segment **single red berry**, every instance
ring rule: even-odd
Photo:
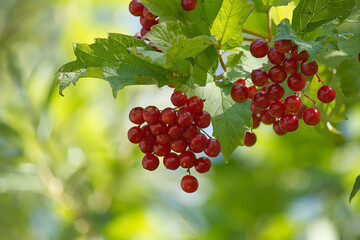
[[[180,107],[184,106],[187,102],[187,98],[186,94],[180,91],[178,91],[174,92],[171,96],[171,101],[174,106]]]
[[[307,108],[307,106],[303,104],[302,103],[301,109],[297,112],[294,114],[296,115],[298,119],[302,119],[303,115],[303,113]]]
[[[142,16],[140,16],[140,23],[142,26],[144,28],[148,30],[150,30],[150,28],[158,23],[158,20],[151,20],[147,19]]]
[[[275,83],[280,83],[284,82],[287,76],[287,74],[283,68],[279,65],[272,67],[269,71],[268,75],[270,80]]]
[[[174,152],[181,153],[181,152],[185,151],[188,146],[188,141],[186,139],[182,138],[178,139],[175,139],[170,142],[170,146],[171,148]]]
[[[289,74],[293,74],[298,72],[299,68],[299,63],[293,58],[286,58],[283,63],[283,67],[284,71],[288,73]]]
[[[200,173],[205,173],[209,171],[211,167],[211,161],[206,157],[201,157],[197,159],[196,158],[195,165],[195,170]]]
[[[335,99],[336,95],[336,91],[329,86],[325,85],[318,90],[317,95],[318,98],[321,102],[325,103],[329,103],[331,102]]]
[[[290,75],[287,81],[287,84],[290,89],[294,91],[300,91],[305,88],[306,84],[306,78],[300,73],[296,73],[291,75]]]
[[[207,145],[207,138],[204,134],[200,133],[197,133],[193,135],[189,142],[189,149],[194,152],[196,153],[200,153],[200,152],[204,151],[204,150]]]
[[[238,79],[234,84],[240,84],[245,86],[246,82],[245,83],[244,79],[240,79],[242,78]]]
[[[205,128],[209,126],[211,122],[211,117],[209,113],[205,111],[202,111],[199,115],[195,115],[194,120],[195,125],[200,128]]]
[[[191,193],[195,192],[198,188],[198,184],[199,185],[197,180],[194,176],[190,175],[187,175],[183,177],[181,181],[181,188],[187,193]]]
[[[161,144],[169,144],[172,139],[171,138],[167,133],[164,133],[160,134],[156,136],[157,142],[159,142]]]
[[[154,143],[149,141],[146,141],[146,139],[144,139],[139,143],[139,147],[142,152],[146,154],[154,152],[153,151],[153,149]]]
[[[285,54],[283,53],[281,53],[277,51],[276,50],[274,47],[270,49],[268,53],[268,58],[270,62],[276,65],[278,65],[282,63],[285,57]]]
[[[164,166],[168,169],[172,170],[176,170],[180,165],[179,158],[178,160],[178,155],[174,153],[170,153],[165,156],[164,156],[163,160]]]
[[[246,132],[244,140],[244,144],[245,146],[249,146],[249,147],[254,145],[256,142],[257,138],[255,134],[256,133]]]
[[[176,111],[172,108],[166,108],[161,112],[160,117],[160,121],[166,124],[171,124],[175,122],[177,117]]]
[[[292,58],[293,58],[299,62],[302,62],[308,60],[309,56],[307,52],[307,51],[304,50],[299,53],[298,52],[298,46],[296,45],[295,44],[292,48],[291,53]]]
[[[295,115],[291,114],[284,114],[280,119],[279,124],[281,129],[286,132],[292,132],[296,130],[298,128],[299,124],[298,119]]]
[[[276,101],[272,103],[269,108],[269,114],[275,118],[279,118],[283,116],[285,113],[286,107],[285,109],[285,104],[283,102],[279,101]]]
[[[181,127],[186,128],[190,126],[193,122],[193,114],[185,110],[183,110],[178,112],[177,124]]]
[[[194,97],[190,97],[187,101],[187,107],[188,107],[190,112],[194,114],[200,114],[202,112],[204,104],[202,99],[201,98],[197,96],[192,96]]]
[[[275,43],[275,49],[280,53],[288,53],[291,49],[293,44],[291,40],[277,40]]]
[[[179,159],[181,167],[186,168],[190,168],[194,166],[195,164],[196,157],[194,153],[190,151],[184,151],[179,155]]]
[[[146,122],[150,124],[155,122],[158,121],[158,120],[160,116],[160,112],[157,107],[153,106],[149,106],[145,108],[143,112],[143,118]]]
[[[277,84],[273,84],[267,88],[266,94],[268,95],[269,99],[273,101],[277,101],[281,99],[284,96],[285,92],[284,88],[281,85]]]
[[[320,122],[321,118],[320,112],[315,108],[308,108],[304,111],[303,116],[303,120],[305,124],[310,125],[316,125]]]
[[[251,78],[254,85],[259,86],[265,86],[268,81],[268,75],[265,71],[261,70],[253,70],[251,74]]]
[[[129,119],[132,123],[137,124],[141,124],[145,122],[142,115],[144,109],[140,107],[136,107],[132,109],[129,114]]]
[[[143,157],[142,161],[142,165],[144,169],[151,171],[155,170],[159,165],[159,158],[152,154],[147,154]]]
[[[267,110],[263,111],[260,115],[260,118],[263,123],[267,125],[269,125],[275,122],[276,119],[269,113],[269,110]]]
[[[268,108],[270,104],[270,100],[266,93],[264,92],[258,92],[254,95],[253,100],[254,106],[260,109],[264,109]]]
[[[257,89],[255,85],[253,86],[252,86],[248,88],[249,92],[249,94],[248,98],[252,100],[253,98],[253,97],[257,91]]]
[[[142,15],[143,17],[149,20],[154,20],[158,17],[157,16],[153,14],[145,7],[144,7]]]
[[[220,154],[221,148],[221,146],[219,142],[215,139],[208,139],[207,142],[207,144],[204,150],[205,154],[210,157],[216,157]]]
[[[247,87],[243,85],[237,84],[235,84],[231,89],[231,96],[234,101],[240,103],[244,102],[248,99],[249,93],[249,91]]]
[[[149,31],[149,30],[143,27],[142,28],[140,32],[141,37],[142,36],[146,35]]]
[[[184,132],[183,137],[188,140],[190,140],[194,134],[198,133],[199,131],[197,127],[193,124],[192,123],[189,127],[184,130]]]
[[[169,125],[168,130],[168,132],[167,132],[169,136],[173,139],[178,139],[182,137],[184,132],[183,128],[182,128],[176,124],[171,124],[173,125]]]
[[[197,0],[182,0],[181,2],[182,8],[186,11],[191,11],[195,9],[197,5]]]
[[[143,8],[144,8],[143,4],[138,0],[132,0],[129,5],[129,12],[134,16],[142,16],[143,12]]]
[[[318,71],[318,63],[317,65],[316,61],[312,61],[312,62],[305,64],[305,63],[304,61],[301,65],[301,70],[302,74],[304,74],[306,76],[311,76],[315,75]]]
[[[155,122],[150,124],[150,128],[151,132],[155,135],[159,135],[162,134],[167,133],[167,125],[165,123],[158,121]]]
[[[130,142],[136,144],[141,142],[141,141],[145,136],[144,132],[138,127],[133,127],[128,130],[128,138]]]
[[[285,106],[287,111],[292,113],[296,113],[297,112],[301,109],[302,103],[301,99],[297,96],[296,95],[292,95],[285,98]]]
[[[155,142],[154,147],[154,154],[158,156],[164,156],[170,153],[171,151],[170,145],[168,144],[160,144],[159,142]]]
[[[252,116],[252,129],[255,129],[259,127],[260,125],[261,120],[260,117],[253,113]]]
[[[254,41],[253,41],[250,46],[250,53],[256,58],[261,58],[267,55],[268,51],[269,51],[269,47],[265,40],[261,40],[263,39],[259,39]]]
[[[281,129],[279,124],[281,123],[277,120],[277,122],[276,120],[273,124],[273,129],[276,134],[281,136],[282,135],[286,134],[286,132]]]

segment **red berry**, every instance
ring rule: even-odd
[[[231,89],[231,96],[234,101],[240,103],[244,102],[248,99],[249,93],[249,91],[247,87],[243,85],[237,84],[235,84]]]
[[[196,158],[195,166],[195,170],[200,173],[205,173],[209,171],[211,167],[211,161],[206,157],[201,157],[197,159]]]
[[[181,2],[182,8],[186,11],[191,11],[195,9],[197,5],[197,0],[182,0]]]
[[[156,135],[167,133],[167,127],[165,123],[158,121],[156,122],[155,122],[151,124],[150,125],[150,129],[153,134]]]
[[[257,86],[265,86],[268,81],[268,75],[265,71],[261,70],[254,70],[253,72],[252,70],[251,76],[252,82]]]
[[[252,125],[252,129],[255,129],[259,127],[260,123],[261,122],[260,117],[257,116],[257,114],[252,114],[252,120],[253,124]]]
[[[249,147],[254,145],[255,144],[257,139],[255,133],[247,132],[246,132],[244,140],[244,144],[245,146],[249,146]]]
[[[208,139],[207,142],[206,148],[204,150],[205,154],[210,157],[215,157],[219,155],[221,150],[221,146],[219,142],[215,139]]]
[[[143,17],[149,20],[154,20],[158,17],[157,16],[153,14],[145,7],[144,7],[142,15]]]
[[[141,37],[142,36],[146,35],[149,31],[149,30],[143,27],[140,32]]]
[[[300,91],[305,88],[306,84],[306,78],[300,73],[296,73],[291,75],[290,75],[287,81],[287,84],[290,89],[294,91]]]
[[[140,16],[140,23],[142,26],[144,28],[148,30],[150,30],[150,29],[152,26],[157,24],[158,22],[158,20],[151,20],[147,19],[142,16]]]
[[[136,124],[140,124],[144,123],[144,120],[142,114],[144,109],[140,107],[136,107],[132,109],[129,114],[129,118],[132,123]]]
[[[286,58],[283,63],[283,68],[286,73],[293,74],[298,72],[299,66],[298,62],[293,58]]]
[[[253,114],[260,114],[263,110],[264,112],[264,110],[257,108],[253,102],[252,100],[251,103],[250,108]]]
[[[190,151],[184,151],[179,155],[179,159],[181,167],[185,168],[189,168],[194,167],[196,158],[194,153]]]
[[[193,135],[189,142],[189,149],[194,152],[196,153],[200,153],[200,152],[204,151],[204,150],[207,145],[207,140],[208,140],[204,134],[200,133],[197,133]]]
[[[143,140],[139,143],[139,147],[142,152],[146,154],[148,153],[152,153],[153,151],[153,143],[150,143],[144,140]]]
[[[192,96],[194,97],[190,97],[187,101],[187,107],[188,107],[190,112],[194,114],[200,114],[202,112],[203,108],[203,101],[200,97],[196,96]]]
[[[304,61],[301,65],[301,70],[302,74],[304,74],[306,76],[311,76],[315,75],[318,71],[318,66],[316,62],[317,61],[312,61],[312,62],[305,64]]]
[[[280,53],[288,53],[291,49],[293,44],[291,40],[277,40],[275,43],[275,49]]]
[[[187,175],[183,177],[181,181],[181,187],[183,190],[184,191],[188,193],[192,193],[196,191],[198,188],[198,182],[196,178],[194,176],[190,175]]]
[[[321,116],[319,112],[316,108],[308,108],[304,111],[303,116],[303,120],[305,124],[310,125],[316,125],[320,122],[321,118]]]
[[[286,114],[281,117],[279,122],[280,126],[281,129],[286,132],[292,132],[296,130],[298,128],[299,124],[298,119],[295,115],[291,114]]]
[[[171,88],[175,88],[175,85],[171,84],[169,84],[168,87]]]
[[[335,99],[336,95],[336,91],[329,86],[325,85],[318,90],[317,95],[318,98],[321,102],[325,103],[329,103],[331,102]]]
[[[198,133],[199,131],[197,127],[193,124],[192,123],[189,127],[184,130],[184,132],[183,137],[188,140],[190,140],[194,134]]]
[[[278,135],[283,135],[287,133],[281,129],[279,124],[280,124],[278,120],[273,123],[273,128],[274,132]]]
[[[280,101],[275,101],[277,102],[274,102],[270,105],[269,110],[269,114],[274,117],[276,118],[280,118],[281,117],[285,114],[285,109],[286,111],[285,105],[284,103]]]
[[[159,165],[159,158],[152,154],[147,154],[143,157],[142,161],[142,165],[144,169],[151,171],[155,170]]]
[[[129,5],[129,12],[134,16],[142,16],[143,12],[143,8],[144,8],[143,4],[138,0],[132,0]]]
[[[270,80],[275,83],[280,83],[284,82],[287,76],[287,74],[284,70],[280,65],[278,65],[273,67],[269,70],[269,74],[268,75]]]
[[[154,144],[156,140],[156,136],[153,134],[152,133],[149,125],[146,125],[144,126],[140,129],[144,132],[145,136],[143,140],[144,140],[151,143],[152,144]]]
[[[244,79],[240,79],[242,78],[238,79],[234,84],[240,84],[245,86],[246,82],[245,83]]]
[[[160,117],[160,121],[166,124],[171,124],[175,122],[177,117],[176,112],[173,108],[166,108],[161,112]]]
[[[298,47],[296,44],[294,47],[293,45],[291,52],[292,58],[293,58],[299,62],[301,62],[306,61],[309,57],[308,52],[304,50],[299,53],[298,52]]]
[[[303,115],[303,113],[307,108],[307,106],[303,104],[302,103],[301,109],[297,112],[294,114],[296,115],[298,119],[302,119]]]
[[[248,88],[249,92],[249,96],[248,97],[249,99],[253,99],[253,97],[257,91],[257,90],[256,86],[252,86]]]
[[[178,155],[174,153],[170,153],[165,156],[164,156],[163,160],[164,166],[168,169],[172,170],[176,170],[180,165],[179,158],[178,160]]]
[[[296,95],[292,95],[285,98],[285,106],[287,111],[292,113],[296,113],[297,112],[301,109],[302,103],[301,99],[297,96]]]
[[[168,135],[173,139],[178,139],[182,137],[184,132],[183,128],[182,128],[176,124],[173,124],[168,127]]]
[[[171,137],[166,133],[162,133],[164,134],[160,134],[156,136],[157,142],[159,142],[161,144],[166,144],[170,143],[171,139]]]
[[[174,92],[171,96],[171,101],[173,105],[179,107],[184,106],[187,102],[187,98],[186,94],[180,91],[178,91]]]
[[[270,100],[275,101],[277,101],[281,99],[285,93],[285,91],[281,85],[277,84],[272,84],[274,85],[269,86],[266,92],[266,93]]]
[[[136,144],[141,142],[141,141],[145,136],[144,132],[138,127],[133,127],[128,130],[128,138],[130,142]]]
[[[277,51],[276,50],[275,48],[271,48],[268,53],[268,58],[270,62],[276,65],[278,65],[282,63],[285,57],[285,54],[281,53]]]
[[[269,48],[268,44],[263,40],[260,39],[253,41],[250,46],[250,53],[256,58],[261,58],[267,55]]]
[[[154,147],[154,154],[156,154],[158,156],[164,156],[170,153],[171,151],[170,145],[168,144],[160,144],[159,142],[155,142]]]
[[[146,122],[150,124],[155,122],[158,121],[159,117],[160,117],[160,113],[157,107],[153,106],[149,106],[145,108],[143,112],[143,118]]]
[[[268,96],[267,96],[265,92],[258,92],[254,95],[253,100],[254,106],[260,109],[264,109],[268,108],[270,104],[270,100]]]
[[[185,110],[182,110],[180,109],[178,114],[177,123],[180,127],[186,128],[190,126],[193,122],[193,114]]]
[[[269,110],[267,110],[263,111],[260,115],[260,118],[263,123],[267,125],[269,125],[275,122],[276,119],[269,113]]]
[[[175,139],[170,142],[170,146],[173,151],[179,153],[180,153],[186,150],[186,149],[188,145],[188,141],[183,138],[179,139]]]
[[[211,122],[211,117],[209,113],[205,111],[202,111],[199,115],[195,115],[194,120],[195,125],[200,128],[205,128],[209,126]]]

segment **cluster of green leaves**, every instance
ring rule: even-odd
[[[262,36],[268,41],[280,39],[289,39],[299,46],[299,51],[306,50],[310,56],[309,61],[316,60],[327,50],[341,50],[341,41],[349,41],[354,34],[349,32],[340,32],[338,26],[347,21],[357,21],[359,5],[356,0],[305,0],[295,1],[297,5],[293,12],[292,25],[288,19],[283,19],[271,34],[257,34],[257,29],[244,29],[247,19],[251,19],[252,23],[257,21],[252,15],[269,15],[271,8],[289,4],[290,0],[221,0],[199,1],[195,11],[187,12],[181,8],[180,1],[158,0],[142,0],[143,4],[153,13],[159,16],[160,24],[154,26],[146,36],[152,46],[162,51],[158,52],[146,43],[131,36],[115,33],[109,34],[107,39],[96,39],[94,44],[74,44],[74,50],[77,60],[69,63],[60,68],[57,75],[61,94],[66,87],[84,77],[93,77],[103,79],[110,83],[115,98],[119,90],[128,85],[156,84],[160,87],[169,84],[174,84],[177,90],[182,90],[189,96],[197,95],[205,99],[205,110],[211,114],[214,131],[213,135],[220,141],[225,161],[229,159],[233,151],[243,143],[244,133],[252,127],[250,101],[238,105],[230,97],[231,82],[247,76],[252,70],[267,64],[267,59],[255,59],[249,54],[248,41],[244,45],[243,31],[250,38]],[[342,75],[340,100],[322,111],[324,121],[317,129],[324,135],[340,145],[343,141],[341,135],[329,128],[327,122],[338,122],[344,118],[344,96],[355,96],[358,92],[352,87],[354,79],[343,79]],[[219,59],[224,52],[230,52],[223,72],[218,71]],[[275,32],[276,38],[270,39]],[[260,16],[258,21],[263,21]]]

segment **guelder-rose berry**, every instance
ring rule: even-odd
[[[318,90],[317,95],[318,98],[321,102],[325,103],[329,103],[331,102],[335,99],[336,95],[336,91],[329,86],[325,85]]]
[[[180,153],[186,150],[186,149],[188,145],[188,141],[183,138],[179,138],[181,139],[175,139],[170,142],[170,146],[173,151],[179,153]]]
[[[269,71],[268,75],[270,80],[275,83],[280,83],[284,82],[287,76],[287,74],[283,68],[279,65],[272,67]]]
[[[170,153],[171,151],[170,145],[168,144],[160,144],[159,142],[155,142],[153,152],[154,150],[154,154],[156,154],[158,156],[164,156]]]
[[[263,39],[259,39],[254,41],[253,41],[250,46],[250,53],[256,58],[261,58],[267,55],[268,51],[269,51],[269,47],[265,40],[261,40]]]
[[[268,81],[268,75],[265,71],[261,70],[257,69],[259,70],[256,70],[252,71],[251,76],[252,81],[254,85],[259,86],[265,86]]]
[[[286,132],[291,132],[296,131],[299,125],[298,119],[295,115],[291,114],[284,114],[280,119],[279,124],[281,129]]]
[[[301,109],[302,103],[301,99],[297,96],[296,95],[292,95],[285,98],[285,106],[287,111],[292,113],[296,113],[297,112]]]
[[[186,94],[180,91],[177,91],[172,94],[170,99],[171,101],[174,106],[180,107],[184,106],[187,102],[187,98]]]
[[[184,168],[190,168],[194,166],[195,164],[196,157],[194,153],[190,151],[184,151],[179,155],[179,159],[181,167]]]
[[[159,165],[159,158],[152,154],[147,154],[143,157],[142,161],[142,165],[144,169],[151,171],[155,170]]]
[[[279,100],[284,96],[285,92],[284,88],[280,85],[278,84],[274,84],[270,86],[269,86],[266,92],[270,100],[274,101],[278,101]]]
[[[145,136],[144,132],[138,127],[133,127],[128,130],[128,138],[130,142],[136,144],[141,142]]]
[[[280,53],[287,53],[291,50],[292,46],[293,45],[291,40],[287,40],[283,39],[284,40],[277,40],[275,43],[275,47],[276,51],[278,51]]]
[[[231,89],[231,96],[234,101],[240,103],[244,102],[248,99],[249,93],[249,91],[247,87],[243,85],[237,84],[235,84]]]
[[[310,125],[316,125],[320,122],[321,118],[321,116],[319,112],[316,108],[308,108],[304,111],[303,116],[303,120],[305,124]]]
[[[276,134],[281,136],[282,135],[286,134],[286,132],[281,129],[279,123],[278,119],[277,122],[276,120],[273,124],[273,129]]]
[[[173,139],[178,139],[182,137],[184,132],[183,128],[182,128],[176,124],[173,124],[168,127],[168,132],[167,132],[169,136]]]
[[[197,5],[197,0],[182,0],[181,2],[182,8],[186,11],[191,11],[195,9]]]
[[[168,169],[172,170],[176,170],[180,165],[179,158],[178,160],[178,155],[174,153],[170,153],[165,156],[164,156],[163,160],[164,166]]]
[[[298,62],[293,58],[288,58],[284,60],[283,65],[283,69],[289,74],[293,74],[298,72],[299,66]]]
[[[196,191],[197,190],[199,185],[197,180],[194,176],[190,175],[187,175],[183,177],[181,181],[181,187],[183,190],[184,191],[188,193],[192,193]]]
[[[177,123],[180,127],[186,128],[190,126],[193,122],[193,114],[185,110],[181,111],[181,108],[178,114]]]
[[[312,62],[305,64],[304,61],[301,65],[301,70],[302,74],[304,74],[306,76],[311,76],[315,75],[318,71],[318,63],[317,65],[316,61],[312,61]]]
[[[149,20],[154,20],[158,17],[157,16],[153,14],[145,7],[144,7],[142,15],[143,15],[143,17]]]
[[[199,131],[197,127],[193,124],[192,123],[189,127],[184,130],[183,137],[188,140],[190,140],[194,134],[198,133]]]
[[[299,62],[303,62],[307,60],[309,57],[308,52],[304,50],[299,53],[298,52],[298,46],[296,45],[295,44],[292,48],[291,52],[292,58],[293,58]]]
[[[151,124],[150,125],[150,129],[153,134],[156,135],[167,133],[167,127],[165,123],[158,121],[155,122]]]
[[[157,24],[158,22],[158,20],[151,20],[147,19],[142,16],[140,16],[140,23],[142,26],[144,28],[148,30],[150,30],[150,29],[152,26]]]
[[[187,106],[190,112],[194,114],[200,114],[202,112],[203,108],[203,101],[200,97],[196,96],[192,96],[194,97],[190,97],[187,101]]]
[[[247,132],[246,132],[244,140],[244,144],[245,146],[249,146],[249,147],[254,145],[255,144],[257,139],[255,133]]]
[[[264,109],[268,108],[270,104],[270,100],[266,93],[264,92],[258,92],[254,95],[253,100],[254,106],[260,109]]]
[[[138,0],[132,0],[129,5],[129,12],[134,16],[142,16],[143,12],[143,8],[144,8],[143,4]]]
[[[267,125],[269,125],[275,122],[276,119],[270,114],[268,109],[266,110],[261,113],[260,114],[260,118],[263,123]]]
[[[259,127],[260,123],[261,122],[260,117],[256,116],[258,115],[253,113],[252,116],[252,129],[255,129]]]
[[[279,101],[276,101],[272,103],[269,108],[269,114],[275,118],[279,118],[283,116],[284,115],[286,110],[285,105],[283,102]]]
[[[189,149],[194,152],[197,153],[199,153],[203,151],[207,145],[207,139],[205,135],[201,133],[197,133],[193,135],[189,142]]]
[[[142,114],[144,109],[140,107],[136,107],[132,109],[129,114],[129,119],[132,123],[137,124],[141,124],[145,122],[145,120],[143,118]]]
[[[221,150],[221,146],[219,142],[215,139],[208,139],[207,142],[207,144],[204,150],[205,154],[210,157],[216,157],[220,154]]]
[[[150,124],[155,122],[158,121],[158,120],[160,116],[160,112],[157,107],[153,106],[149,106],[145,108],[143,112],[143,118],[146,122]]]
[[[199,157],[201,158],[196,159],[195,164],[195,170],[200,173],[205,173],[209,171],[211,167],[211,162],[208,158],[204,157]]]
[[[271,48],[268,53],[268,58],[270,62],[276,65],[278,65],[282,63],[285,57],[285,54],[281,53],[277,51],[276,50],[275,48]]]
[[[287,84],[290,89],[294,91],[300,91],[304,89],[306,85],[306,78],[300,73],[296,73],[291,75],[290,75],[287,81]]]
[[[175,122],[177,117],[176,111],[172,108],[166,108],[161,112],[160,117],[160,121],[166,124],[171,124]]]
[[[205,111],[202,111],[200,114],[196,115],[195,114],[194,121],[195,125],[200,128],[205,128],[209,126],[211,122],[211,117],[209,113]]]

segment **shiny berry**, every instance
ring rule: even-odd
[[[142,161],[142,165],[144,169],[151,171],[155,170],[159,165],[159,161],[158,157],[152,154],[147,154],[143,157]]]
[[[160,117],[160,121],[166,124],[171,124],[175,122],[177,117],[176,111],[172,108],[166,108],[161,112]]]
[[[132,109],[129,114],[129,119],[132,123],[137,124],[141,124],[145,122],[142,115],[144,109],[140,107],[136,107]]]
[[[144,8],[143,4],[138,0],[132,0],[129,5],[129,12],[134,16],[142,16],[143,12],[143,8]]]
[[[301,109],[297,112],[294,114],[296,115],[298,119],[302,119],[303,115],[303,113],[307,108],[307,106],[303,104],[302,103]]]
[[[234,101],[240,103],[244,102],[248,99],[249,93],[249,91],[247,87],[243,85],[237,84],[235,84],[231,89],[231,96]]]
[[[292,132],[296,130],[298,128],[299,124],[298,119],[295,115],[291,114],[284,114],[280,119],[279,124],[281,129],[286,132]]]
[[[181,2],[182,8],[186,11],[191,11],[195,9],[197,5],[197,0],[182,0]]]
[[[271,48],[268,53],[268,58],[270,62],[276,65],[278,65],[282,63],[285,57],[285,54],[281,53],[277,51],[276,50],[275,48]]]
[[[291,49],[293,44],[291,40],[277,40],[275,43],[275,48],[278,52],[283,53],[288,53]]]
[[[207,138],[204,134],[200,133],[197,133],[193,135],[189,142],[189,149],[194,152],[196,153],[200,153],[200,152],[204,151],[204,150],[207,145]]]
[[[253,100],[254,106],[260,109],[264,109],[268,108],[270,104],[270,100],[266,93],[264,92],[258,92],[254,95]]]
[[[194,97],[190,97],[187,101],[187,107],[188,107],[190,112],[194,114],[200,114],[202,112],[204,104],[202,99],[201,98],[197,96],[192,96]]]
[[[282,117],[285,113],[286,107],[285,109],[285,104],[283,102],[279,101],[276,101],[272,103],[269,108],[269,114],[274,117],[277,118],[278,118]]]
[[[320,112],[315,108],[308,108],[304,111],[303,116],[303,120],[305,124],[310,125],[316,125],[320,122],[321,118]]]
[[[176,170],[180,165],[179,158],[178,160],[178,155],[174,153],[170,153],[166,155],[165,155],[163,159],[164,166],[168,169],[172,170]]]
[[[142,15],[143,17],[149,20],[154,20],[158,17],[157,16],[153,14],[145,7],[144,7]]]
[[[181,111],[179,111],[177,120],[177,124],[181,127],[186,128],[190,126],[193,122],[193,114],[185,110]]]
[[[329,86],[325,85],[320,88],[317,93],[317,96],[320,101],[324,103],[328,103],[332,102],[335,98],[336,97],[336,93],[334,89],[333,89]]]
[[[144,132],[138,127],[133,127],[128,130],[128,138],[130,142],[136,144],[141,142],[145,136]]]
[[[280,65],[279,65],[272,67],[269,71],[268,75],[270,80],[275,83],[280,83],[284,82],[287,76],[287,74],[284,70]]]
[[[150,125],[150,129],[153,134],[156,135],[167,133],[167,127],[165,123],[158,121],[156,122],[155,122],[151,124]]]
[[[260,118],[263,123],[267,125],[269,125],[275,122],[276,119],[269,113],[269,110],[267,110],[263,111],[260,115]]]
[[[190,168],[194,166],[195,164],[196,157],[194,153],[190,151],[184,151],[179,155],[179,159],[181,167],[186,168]]]
[[[185,151],[188,146],[188,141],[183,138],[179,138],[181,139],[175,139],[170,142],[170,146],[173,151],[179,153],[183,152],[184,151]]]
[[[252,86],[248,88],[249,92],[249,96],[248,97],[249,99],[253,99],[253,97],[257,91],[257,90],[256,86]]]
[[[296,113],[297,112],[301,109],[302,103],[301,99],[297,96],[296,95],[292,95],[285,98],[285,102],[284,103],[287,111],[292,113]]]
[[[158,121],[158,120],[160,116],[160,112],[157,107],[153,106],[149,106],[145,108],[143,112],[143,118],[146,122],[150,124],[155,122]]]
[[[170,145],[168,144],[160,144],[159,142],[155,142],[154,147],[154,154],[156,154],[158,156],[164,156],[170,153],[171,151]]]
[[[201,157],[197,159],[196,158],[195,165],[195,170],[200,173],[205,173],[209,171],[211,167],[211,161],[206,157]]]
[[[151,20],[147,19],[142,16],[140,16],[140,23],[142,26],[144,28],[148,30],[150,30],[150,29],[152,26],[157,24],[158,22],[158,20]]]
[[[187,98],[186,94],[180,91],[178,91],[174,92],[171,96],[171,98],[170,98],[173,105],[179,107],[184,106],[187,102]]]
[[[219,155],[221,150],[221,146],[219,142],[215,139],[208,139],[207,142],[207,144],[204,150],[205,154],[210,157],[215,157]]]
[[[299,63],[293,58],[288,58],[284,60],[283,64],[283,68],[286,73],[291,74],[297,73],[299,68]]]
[[[316,61],[312,61],[312,62],[305,64],[304,61],[301,65],[301,70],[302,74],[304,74],[306,76],[311,76],[315,75],[318,71],[318,63],[317,65]]]
[[[279,100],[284,96],[285,92],[284,88],[280,85],[278,84],[274,84],[270,86],[267,89],[266,93],[270,100],[274,101],[278,101]]]
[[[197,180],[194,176],[190,175],[187,175],[183,177],[180,184],[182,189],[187,193],[191,193],[195,192],[198,188],[199,185]]]
[[[290,75],[287,81],[287,84],[290,89],[294,91],[300,91],[305,88],[306,84],[306,78],[300,73],[296,73],[291,75]]]
[[[273,129],[276,134],[281,136],[282,135],[286,134],[286,132],[281,129],[279,124],[280,124],[278,120],[274,122],[273,125]]]
[[[199,131],[197,127],[193,124],[192,123],[189,127],[184,130],[183,137],[188,140],[190,140],[194,134],[198,133]]]
[[[265,71],[261,70],[253,70],[251,74],[251,78],[254,85],[259,86],[264,86],[268,81],[268,75]]]
[[[261,121],[259,116],[256,116],[258,115],[253,113],[252,116],[252,129],[255,129],[259,127]]]
[[[211,117],[209,113],[205,111],[202,111],[200,114],[196,115],[195,114],[194,121],[195,125],[200,128],[205,128],[209,126],[211,122]]]
[[[304,50],[299,53],[298,52],[298,47],[296,44],[294,47],[293,45],[291,52],[292,58],[293,58],[299,62],[301,62],[306,61],[309,57],[309,56],[306,50]]]
[[[263,40],[260,39],[253,41],[250,46],[250,53],[256,58],[261,58],[267,55],[269,48],[268,44]]]
[[[161,133],[163,134],[160,134],[156,136],[157,142],[159,142],[161,144],[166,144],[170,143],[171,139],[172,140],[170,136],[166,133]]]
[[[142,27],[140,31],[140,35],[142,36],[146,35],[149,31],[149,30],[143,27]]]
[[[146,154],[148,153],[152,153],[153,152],[153,148],[154,144],[153,142],[147,141],[144,139],[139,143],[139,147],[142,152]]]
[[[244,144],[245,146],[249,146],[249,147],[254,145],[256,142],[257,138],[255,134],[256,133],[246,132],[244,140]]]
[[[173,139],[178,139],[182,137],[184,132],[183,128],[182,128],[176,124],[173,124],[168,127],[168,132],[167,132],[169,136]]]

